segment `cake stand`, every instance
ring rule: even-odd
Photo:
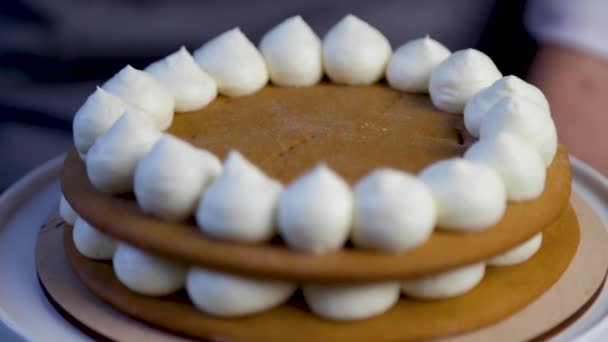
[[[5,341],[39,340],[86,341],[92,339],[57,312],[47,299],[38,281],[36,270],[34,249],[40,226],[45,220],[50,210],[56,206],[59,196],[59,182],[58,178],[64,156],[59,156],[32,171],[12,186],[0,196],[0,280],[2,287],[0,294],[0,340]],[[608,339],[608,284],[605,283],[596,300],[583,315],[553,338],[554,341],[603,341]],[[588,203],[604,223],[604,227],[608,230],[608,180],[590,167],[575,158],[571,158],[573,173],[573,190]]]

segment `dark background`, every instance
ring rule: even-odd
[[[170,1],[148,0],[123,1],[113,0],[25,0],[0,2],[0,163],[0,191],[39,164],[67,150],[71,144],[71,123],[73,114],[96,87],[129,63],[139,69],[185,45],[191,52],[213,36],[238,25],[255,44],[267,30],[291,15],[301,14],[320,37],[347,13],[353,13],[379,29],[389,38],[394,49],[408,40],[429,34],[453,50],[475,47],[487,53],[505,75],[512,74],[524,77],[537,47],[523,29],[522,17],[526,1],[449,0],[405,1],[329,1],[305,0],[283,1]]]

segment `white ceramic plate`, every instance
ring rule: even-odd
[[[20,341],[24,340],[43,341],[49,340],[64,341],[85,341],[90,339],[61,317],[47,301],[40,287],[35,270],[34,251],[38,230],[49,212],[57,203],[60,191],[58,177],[64,156],[60,156],[46,163],[28,174],[6,191],[0,198],[0,341]],[[577,321],[552,340],[558,341],[575,341],[591,342],[608,340],[608,284],[605,284],[600,295],[590,309]],[[594,208],[604,222],[604,226],[608,228],[608,180],[584,163],[572,158],[574,177],[573,189],[580,195]]]

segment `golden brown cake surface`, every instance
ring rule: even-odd
[[[236,149],[270,176],[286,183],[323,161],[353,184],[376,167],[392,167],[412,172],[417,172],[434,161],[461,154],[464,150],[461,144],[462,116],[444,113],[434,108],[428,96],[402,93],[382,84],[367,86],[344,86],[323,83],[315,86],[300,88],[282,88],[269,85],[253,95],[235,98],[219,97],[201,111],[176,114],[169,132],[193,143],[214,153],[223,159],[229,150]]]

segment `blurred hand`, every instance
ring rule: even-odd
[[[565,144],[571,154],[591,165],[608,177],[608,61],[573,49],[551,45],[545,45],[540,48],[529,74],[529,80],[543,90],[549,100],[561,143]]]

